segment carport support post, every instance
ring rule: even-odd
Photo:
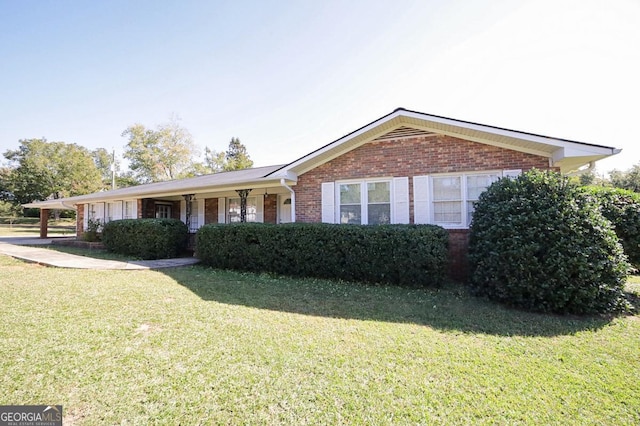
[[[47,238],[48,234],[48,221],[50,209],[41,209],[40,212],[40,238]]]

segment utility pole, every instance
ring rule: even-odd
[[[116,173],[115,154],[115,150],[116,149],[112,148],[112,162],[111,166],[112,172],[112,190],[115,190],[116,188]]]

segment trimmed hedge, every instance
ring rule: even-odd
[[[630,261],[636,269],[640,269],[640,194],[629,190],[615,188],[593,187],[584,187],[586,193],[596,197],[600,204],[603,215],[612,222],[615,231]]]
[[[186,249],[188,234],[188,227],[180,220],[172,219],[125,219],[108,222],[104,225],[102,233],[102,241],[107,250],[126,255],[132,255],[145,259],[159,259],[176,257]]]
[[[490,186],[480,197],[477,203],[471,226],[469,256],[472,269],[472,285],[477,293],[509,305],[534,311],[577,314],[588,314],[620,310],[626,306],[623,289],[630,266],[610,222],[603,216],[596,200],[584,194],[578,187],[556,173],[533,170],[513,179],[501,179]]]
[[[339,279],[351,281],[378,282],[414,286],[436,286],[441,284],[446,278],[448,234],[442,227],[426,225],[388,225],[370,226],[298,223],[274,225],[270,224],[246,223],[242,224],[206,225],[200,228],[197,234],[197,254],[203,263],[216,268],[275,273],[283,275]]]

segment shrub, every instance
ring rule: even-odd
[[[108,250],[125,255],[132,255],[144,259],[156,259],[177,257],[186,247],[188,232],[187,226],[179,220],[175,219],[126,219],[107,222],[103,228],[102,239],[103,243]]]
[[[89,242],[95,242],[100,241],[101,237],[100,233],[102,226],[102,222],[98,219],[89,218],[87,221],[87,228],[83,234],[83,240]]]
[[[490,186],[479,198],[471,225],[469,254],[472,271],[472,285],[476,292],[498,301],[517,307],[536,311],[560,313],[587,314],[617,310],[624,305],[623,285],[630,269],[611,224],[602,214],[595,199],[586,195],[557,173],[532,170],[514,179],[501,179]]]
[[[584,189],[586,193],[596,197],[601,207],[601,211],[606,218],[610,220],[629,260],[637,270],[640,268],[640,194],[632,191],[616,188],[588,187]]]
[[[237,269],[256,272],[270,272],[284,275],[313,277],[371,282],[379,282],[413,286],[436,286],[443,282],[446,274],[448,234],[443,228],[427,225],[393,225],[369,226],[295,223],[278,225],[245,223],[245,224],[205,225],[197,232],[197,254],[204,264],[223,269]]]

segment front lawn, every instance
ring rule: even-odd
[[[88,271],[48,268],[0,256],[0,400],[2,404],[63,404],[66,424],[561,424],[640,424],[640,325],[639,316],[575,318],[523,313],[470,297],[461,287],[444,290],[416,290],[255,275],[193,267],[159,271]],[[637,280],[631,290],[640,291]]]
[[[40,227],[38,218],[0,218],[0,237],[8,236],[23,237],[39,237]],[[49,236],[73,236],[77,233],[75,227],[76,224],[74,219],[65,219],[55,220],[51,219],[48,223],[48,232]]]

